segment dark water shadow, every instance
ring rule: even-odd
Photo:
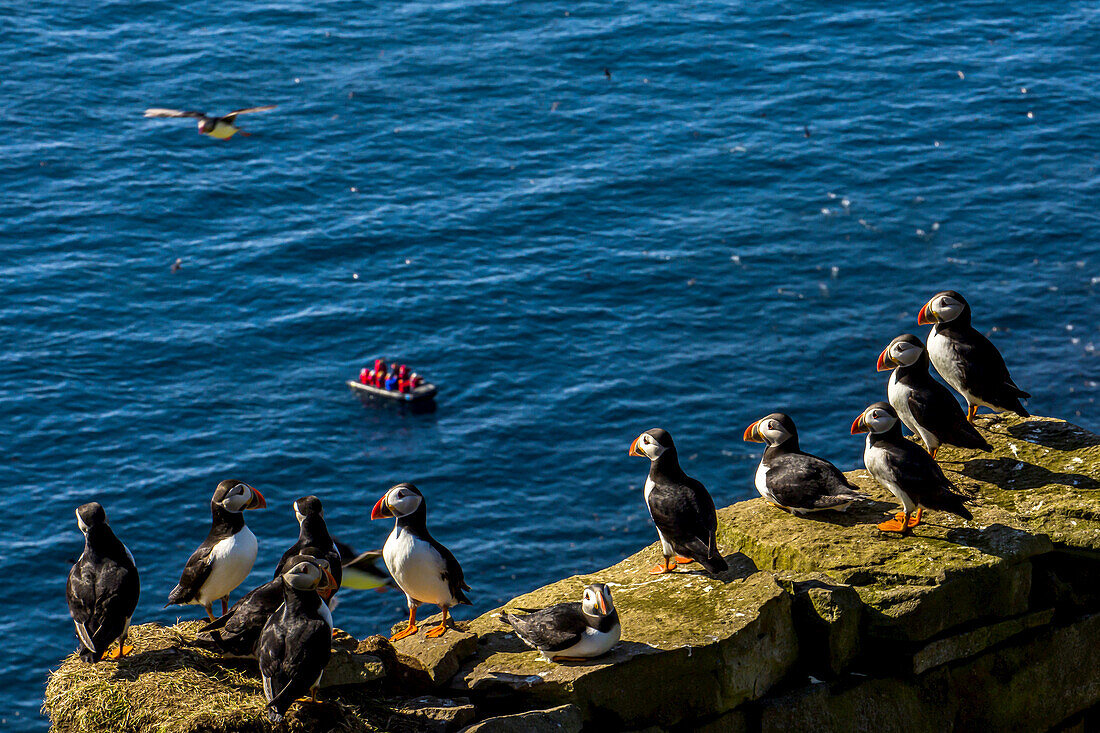
[[[1060,484],[1074,489],[1091,491],[1100,490],[1100,482],[1083,474],[1054,472],[1043,467],[1013,458],[1002,457],[993,459],[973,459],[965,462],[959,470],[961,474],[970,478],[994,484],[999,488],[1006,491],[1026,490],[1038,488],[1050,484]]]
[[[1012,425],[1008,427],[1007,433],[1015,438],[1047,447],[1064,451],[1076,450],[1100,445],[1100,436],[1086,431],[1068,423],[1039,421]]]

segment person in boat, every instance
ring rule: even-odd
[[[408,388],[409,392],[412,392],[423,383],[423,379],[416,373],[412,373],[408,380]]]
[[[365,385],[369,384],[372,377],[373,371],[367,368],[368,367],[363,367],[359,374],[359,379],[360,383]]]
[[[384,389],[393,391],[397,389],[398,378],[395,369],[391,373],[386,376],[384,383]]]

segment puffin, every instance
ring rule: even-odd
[[[427,603],[439,606],[443,612],[440,624],[427,632],[428,637],[439,637],[445,633],[449,609],[457,605],[472,605],[463,591],[471,589],[465,582],[461,566],[450,551],[431,536],[426,525],[426,502],[420,490],[412,483],[401,483],[392,487],[377,501],[372,510],[371,519],[396,518],[395,525],[383,547],[383,559],[396,584],[408,596],[409,622],[406,628],[389,638],[392,642],[417,633],[416,612],[419,605]]]
[[[854,422],[851,428],[851,434],[867,433],[864,454],[864,462],[868,472],[902,502],[903,508],[893,519],[878,525],[880,530],[905,534],[912,528],[920,524],[924,508],[946,511],[968,520],[973,519],[971,512],[964,506],[964,498],[953,492],[958,488],[948,480],[935,460],[915,443],[902,436],[901,423],[895,410],[887,402],[876,402],[866,408]]]
[[[617,612],[613,604],[609,586],[601,583],[587,586],[584,590],[581,602],[560,603],[540,610],[530,611],[523,615],[505,612],[500,615],[501,621],[513,628],[517,635],[524,643],[540,652],[545,660],[551,662],[582,661],[605,654],[620,640],[621,628]]]
[[[322,609],[326,607],[317,591],[324,580],[322,569],[314,562],[304,561],[295,565],[279,578],[284,596],[280,606],[267,620],[260,634],[257,649],[257,658],[270,720],[274,723],[281,722],[287,710],[301,696],[310,690],[312,699],[316,702],[316,690],[331,654],[330,644],[333,629],[330,617]]]
[[[97,501],[81,505],[76,511],[77,524],[85,539],[84,550],[68,575],[66,594],[69,608],[81,646],[79,656],[84,662],[95,663],[105,658],[120,659],[134,648],[126,644],[131,617],[136,607],[140,592],[139,574],[131,553],[113,532],[107,521],[103,507]],[[108,649],[116,640],[119,646],[108,653]]]
[[[769,503],[798,515],[830,509],[844,510],[854,501],[866,499],[845,477],[843,473],[828,461],[800,450],[796,428],[792,419],[784,413],[772,413],[748,426],[744,432],[743,440],[767,444],[755,475],[755,485],[758,491]]]
[[[224,141],[239,133],[244,137],[252,135],[236,126],[236,119],[237,115],[273,110],[277,105],[267,105],[236,110],[223,116],[208,115],[202,112],[159,108],[151,108],[144,111],[144,118],[196,118],[198,122],[198,130],[200,134]]]
[[[920,438],[929,454],[935,458],[939,445],[945,443],[959,447],[975,449],[988,452],[993,448],[969,421],[951,392],[932,377],[929,371],[929,355],[920,339],[912,334],[897,336],[881,353],[877,362],[877,371],[892,370],[887,389],[889,401],[906,427]]]
[[[679,465],[676,449],[671,435],[663,429],[655,428],[640,434],[630,445],[629,455],[649,458],[651,463],[644,489],[644,496],[661,543],[664,561],[650,570],[653,575],[673,571],[679,564],[700,563],[708,572],[715,574],[727,570],[728,566],[718,549],[716,540],[717,520],[715,506],[712,498],[702,483],[686,475]]]
[[[338,540],[333,540],[341,555],[342,569],[342,587],[359,590],[374,590],[382,593],[393,584],[392,578],[385,571],[378,568],[376,563],[382,556],[382,550],[373,550],[362,553],[358,553],[348,545]]]
[[[968,406],[967,421],[971,423],[980,405],[999,411],[1011,411],[1023,417],[1031,416],[1019,400],[1029,398],[1030,394],[1020,389],[1013,381],[1001,354],[991,342],[971,325],[971,309],[966,300],[956,291],[947,290],[934,295],[920,310],[917,321],[919,325],[932,325],[928,340],[928,353],[933,365],[946,382],[966,399]]]
[[[213,647],[226,656],[248,658],[256,656],[256,646],[266,621],[283,603],[283,580],[281,575],[254,589],[245,595],[222,616],[199,629],[196,643],[201,646]],[[317,565],[322,571],[323,581],[316,591],[326,601],[337,589],[337,582],[330,572],[328,562],[307,551],[287,559],[286,572],[303,562]],[[327,604],[322,604],[319,610],[331,627],[332,623],[331,612]]]
[[[321,554],[311,553],[326,560],[336,583],[336,589],[339,589],[342,577],[340,553],[330,535],[325,521],[321,501],[315,496],[311,495],[297,499],[293,505],[296,517],[300,526],[299,539],[283,555],[273,577],[276,578],[286,570],[287,561],[292,557],[302,553],[303,548],[312,548]]]
[[[212,603],[221,598],[223,615],[228,612],[228,595],[242,583],[252,569],[258,550],[257,538],[245,524],[243,510],[266,508],[266,501],[260,492],[246,483],[233,479],[220,482],[211,499],[212,526],[206,538],[190,557],[184,568],[179,582],[170,593],[166,606],[194,604],[203,606],[210,620],[214,620]]]

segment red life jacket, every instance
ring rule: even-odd
[[[367,368],[364,367],[359,374],[359,382],[365,385],[368,384],[369,377]]]

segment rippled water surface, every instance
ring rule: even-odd
[[[440,2],[49,2],[0,4],[0,342],[5,504],[0,592],[4,730],[44,729],[38,708],[48,669],[76,646],[64,598],[65,574],[82,547],[72,511],[80,502],[99,499],[143,572],[137,623],[199,617],[199,608],[160,608],[209,523],[208,499],[219,479],[241,477],[264,491],[270,508],[247,516],[261,543],[253,582],[261,582],[297,532],[290,502],[310,492],[322,497],[333,533],[362,550],[382,544],[390,523],[368,521],[370,506],[390,484],[411,479],[427,493],[431,529],[463,561],[477,613],[557,577],[604,566],[656,539],[640,494],[647,466],[625,454],[638,432],[660,424],[674,433],[687,467],[723,504],[749,496],[757,447],[740,440],[749,421],[780,407],[796,417],[805,447],[850,468],[861,465],[861,440],[847,434],[852,418],[885,391],[874,359],[891,337],[917,329],[916,310],[938,288],[960,289],[1004,353],[1033,410],[1099,429],[1100,111],[1100,11],[1093,2],[988,3]],[[411,415],[360,406],[341,382],[378,353],[424,370],[442,388],[436,414]],[[142,119],[150,105],[218,111],[274,103],[277,111],[240,118],[253,137],[220,142],[196,135],[193,121]],[[399,594],[346,594],[336,622],[359,636],[381,631],[405,614]]]

